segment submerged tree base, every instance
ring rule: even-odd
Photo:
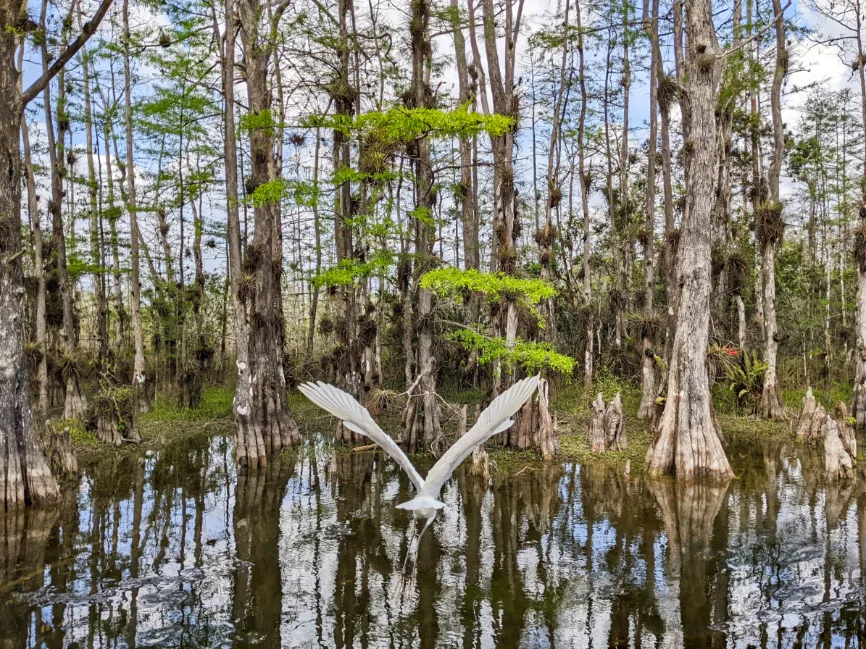
[[[762,418],[768,419],[787,420],[788,414],[784,404],[781,390],[777,383],[765,384],[762,394],[759,410]]]
[[[709,398],[685,400],[678,396],[667,400],[666,407],[645,459],[647,474],[652,475],[674,475],[678,478],[688,479],[705,478],[724,480],[732,478],[734,474],[726,457],[722,441],[718,433]]]

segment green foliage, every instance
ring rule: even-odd
[[[261,207],[267,205],[276,204],[280,203],[287,191],[288,183],[283,179],[279,178],[257,186],[249,197],[254,207]]]
[[[513,119],[499,115],[486,115],[470,111],[466,105],[452,111],[427,108],[413,108],[395,107],[383,112],[366,112],[354,118],[344,115],[313,116],[304,120],[304,125],[313,128],[318,127],[332,129],[351,137],[355,135],[363,137],[373,135],[380,141],[396,143],[408,143],[423,137],[451,137],[459,135],[469,136],[474,134],[487,133],[495,137],[503,135],[513,128]]]
[[[387,182],[392,180],[396,180],[400,175],[395,172],[385,171],[377,173],[363,173],[350,167],[342,166],[333,173],[332,179],[333,185],[341,185],[345,183],[362,182],[362,181],[371,180],[375,182]]]
[[[431,209],[423,206],[418,206],[409,213],[410,217],[426,225],[431,227],[435,225],[435,220]]]
[[[369,261],[361,262],[350,259],[343,260],[335,266],[324,271],[315,277],[313,281],[316,287],[329,286],[354,286],[361,280],[386,269],[394,264],[394,256],[389,250],[382,250],[375,253]]]
[[[157,400],[150,412],[141,416],[141,422],[145,424],[153,424],[175,422],[208,420],[233,418],[233,400],[234,396],[231,390],[223,387],[204,388],[199,408],[192,410],[178,408],[177,398],[166,398]]]
[[[570,378],[574,371],[575,362],[573,358],[556,352],[549,343],[527,342],[517,338],[513,347],[509,349],[504,339],[486,337],[475,331],[468,329],[459,329],[447,334],[446,338],[461,345],[464,349],[478,352],[478,362],[484,365],[500,359],[505,370],[510,371],[519,367],[529,374],[534,374],[544,370],[549,370]]]
[[[511,300],[522,306],[532,307],[556,295],[556,290],[546,281],[539,279],[525,279],[499,273],[485,273],[474,269],[462,270],[452,267],[434,269],[423,275],[420,280],[420,286],[433,292],[442,297],[452,295],[460,299],[464,293],[473,293],[484,296],[489,302],[496,302],[503,298]]]
[[[82,422],[77,419],[69,419],[52,422],[53,427],[58,433],[68,428],[73,445],[77,447],[98,447],[100,444],[96,436],[95,432],[87,430]]]
[[[760,360],[756,351],[743,350],[739,363],[730,364],[726,370],[726,377],[729,383],[729,390],[736,395],[737,400],[740,405],[747,404],[754,410],[762,394],[764,378],[768,365]]]
[[[238,132],[249,132],[255,130],[266,130],[268,134],[272,136],[280,125],[274,118],[270,109],[264,109],[257,114],[247,113],[242,116],[238,123]]]

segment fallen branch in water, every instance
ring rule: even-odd
[[[351,452],[355,453],[356,452],[360,452],[365,451],[374,450],[378,448],[376,444],[367,444],[369,445],[358,446],[351,449]]]

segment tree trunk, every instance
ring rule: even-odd
[[[829,415],[825,417],[824,440],[824,450],[825,470],[829,481],[833,481],[841,479],[852,479],[854,475],[854,458],[847,452],[840,433],[839,425]]]
[[[620,451],[627,449],[627,439],[624,428],[624,417],[620,393],[606,405],[600,392],[596,400],[591,404],[593,412],[590,422],[587,435],[592,452],[600,453],[610,450]]]
[[[19,15],[10,6],[5,14],[0,11],[0,502],[4,511],[59,499],[59,490],[34,431],[30,403],[28,373],[24,351],[25,318],[21,239],[20,171],[20,125],[24,109],[15,64],[15,30],[6,21]]]
[[[311,300],[306,347],[306,358],[308,362],[311,360],[313,351],[315,330],[319,298],[319,289],[315,282],[311,282]],[[320,220],[318,209],[318,200],[313,200],[312,207],[314,219],[315,251],[315,276],[317,277],[321,272],[322,258]],[[319,180],[319,158],[321,138],[320,129],[316,127],[316,142],[314,150],[313,175],[312,179],[314,191],[318,192]]]
[[[809,387],[804,398],[803,407],[799,416],[796,437],[797,441],[809,441],[820,439],[822,435],[824,420],[826,417],[826,413],[822,405],[818,403],[813,394],[812,388]]]
[[[593,410],[588,429],[587,438],[592,452],[597,453],[603,453],[606,449],[606,436],[604,428],[604,418],[606,407],[602,394],[598,393],[596,400],[591,403],[592,411]]]
[[[689,139],[684,142],[690,181],[687,191],[687,211],[683,219],[682,243],[678,253],[679,306],[670,363],[666,404],[658,429],[646,456],[647,472],[652,475],[670,473],[688,479],[704,476],[720,479],[730,478],[733,474],[713,422],[707,364],[711,278],[710,273],[710,225],[715,192],[717,149],[715,111],[721,65],[710,0],[695,0],[686,7],[689,38],[686,111],[689,115]]]
[[[38,352],[37,382],[38,390],[36,421],[44,422],[48,416],[48,357],[46,311],[46,296],[43,241],[35,178],[30,148],[29,130],[25,119],[21,119],[21,130],[24,149],[24,165],[28,197],[28,211],[31,225],[32,235],[34,273],[37,283],[35,318],[35,335]]]
[[[767,203],[759,205],[756,215],[756,234],[762,247],[763,257],[763,300],[765,335],[764,361],[767,366],[760,406],[761,417],[771,419],[783,419],[787,417],[777,377],[778,336],[776,315],[775,246],[781,240],[784,224],[781,216],[782,206],[780,199],[780,177],[785,148],[784,131],[781,110],[781,86],[788,67],[784,21],[780,0],[773,0],[773,13],[779,17],[776,21],[776,62],[771,91],[771,107],[774,137],[773,156],[769,172],[769,197]]]
[[[567,84],[566,79],[566,68],[569,50],[569,3],[566,3],[564,12],[562,53],[558,79],[558,86],[553,111],[546,175],[548,193],[545,208],[545,225],[537,231],[535,236],[539,249],[540,278],[549,282],[551,278],[551,265],[558,233],[553,224],[552,213],[558,207],[562,197],[559,175],[559,158],[557,154],[557,142],[559,138]],[[541,306],[540,312],[547,321],[546,339],[551,342],[556,343],[556,323],[553,298],[551,296]]]
[[[63,180],[67,177],[66,160],[66,135],[70,130],[70,117],[66,110],[65,74],[62,69],[58,75],[58,89],[56,111],[57,137],[54,132],[54,116],[52,110],[51,85],[46,85],[44,92],[44,111],[51,171],[51,199],[48,206],[52,221],[52,228],[54,264],[60,289],[62,309],[62,321],[61,338],[63,346],[61,364],[65,388],[64,419],[84,419],[87,403],[79,382],[80,375],[79,358],[77,353],[78,335],[74,310],[74,284],[69,276],[67,265],[66,242],[62,212],[65,195]],[[50,62],[47,45],[43,41],[42,52],[43,75],[47,72]],[[69,15],[62,30],[61,43],[65,47],[68,40],[68,30],[72,20]],[[40,24],[45,25],[45,7]]]
[[[146,372],[144,353],[144,338],[141,311],[140,254],[139,230],[136,197],[132,115],[130,31],[129,24],[129,0],[123,0],[124,101],[124,110],[126,145],[127,204],[130,220],[131,262],[131,316],[133,332],[134,356],[132,384],[133,392],[133,411],[147,412],[150,408],[149,393],[145,386]],[[138,442],[138,437],[133,420],[130,438]]]
[[[405,432],[404,440],[411,451],[426,450],[441,437],[438,397],[436,393],[436,360],[433,356],[433,293],[419,286],[420,277],[434,266],[433,241],[435,232],[431,223],[435,197],[430,138],[421,138],[416,144],[415,172],[417,187],[417,196],[415,226],[416,241],[415,286],[417,294],[415,388],[409,392],[406,410],[404,414]],[[429,36],[430,7],[427,0],[412,0],[412,22],[411,26],[412,62],[411,108],[432,108],[435,96],[429,85],[430,59],[431,54]]]
[[[578,121],[577,143],[578,159],[578,171],[580,178],[581,204],[583,219],[582,246],[582,272],[583,306],[585,316],[584,389],[588,396],[591,391],[594,372],[594,313],[592,307],[592,292],[590,258],[590,227],[589,190],[585,166],[586,159],[584,142],[587,107],[587,92],[585,76],[585,55],[580,2],[576,3],[576,19],[578,35],[577,46],[579,57],[580,110]]]
[[[284,372],[280,314],[277,303],[281,273],[281,257],[275,254],[274,241],[281,241],[279,210],[279,202],[256,201],[254,209],[255,229],[252,243],[248,245],[246,253],[247,271],[255,274],[250,337],[250,355],[252,362],[253,422],[260,429],[265,448],[273,452],[300,442],[299,431],[289,409]],[[260,32],[262,8],[257,0],[243,0],[238,4],[244,50],[250,118],[271,122],[271,95],[268,83],[269,69],[268,65],[272,44],[266,42]],[[274,146],[273,127],[250,129],[251,172],[247,182],[247,195],[254,194],[256,188],[274,181]]]
[[[255,467],[267,463],[262,429],[257,425],[253,410],[253,390],[251,380],[252,374],[249,347],[249,328],[246,303],[252,293],[255,279],[253,273],[245,274],[242,259],[241,236],[238,202],[237,173],[238,165],[234,108],[235,20],[235,0],[225,0],[225,50],[222,54],[222,88],[224,96],[224,139],[227,224],[233,315],[233,326],[236,349],[236,362],[237,374],[233,409],[236,427],[235,434],[235,455],[239,465]]]
[[[851,414],[855,419],[856,428],[861,431],[866,429],[866,183],[863,183],[859,213],[859,225],[855,235],[855,242],[854,246],[858,272],[855,327],[857,348],[856,353],[856,371],[852,397]],[[866,72],[862,63],[864,55],[860,29],[861,19],[858,11],[856,32],[857,58],[861,63],[858,67],[858,71],[861,99],[861,114],[863,131],[866,136]],[[866,156],[866,148],[863,155]]]
[[[658,79],[661,75],[661,54],[659,45],[658,22],[659,0],[653,0],[652,14],[649,30],[652,50],[650,70],[650,126],[647,165],[647,175],[645,213],[644,250],[644,322],[641,329],[642,370],[641,368],[642,388],[641,400],[637,414],[639,419],[651,419],[655,408],[656,391],[656,378],[654,342],[655,329],[652,325],[655,317],[654,308],[654,284],[655,262],[654,257],[656,166],[657,134]]]
[[[460,169],[460,181],[458,198],[462,223],[464,260],[464,268],[478,270],[480,266],[478,213],[475,209],[474,199],[477,195],[477,188],[473,182],[473,155],[472,138],[460,134],[459,141]],[[455,57],[458,76],[459,97],[460,105],[475,104],[475,96],[470,85],[467,60],[465,39],[462,29],[462,23],[457,0],[451,0],[451,16],[454,39]],[[464,312],[467,322],[475,322],[479,316],[479,299],[473,294],[465,302]],[[474,384],[478,368],[477,361],[477,354],[474,350],[470,355],[464,371],[464,378],[469,386]]]
[[[116,224],[121,212],[115,205],[114,182],[110,144],[111,138],[111,125],[106,121],[104,132],[105,143],[104,147],[106,163],[107,185],[107,196],[108,208],[104,214],[109,223],[110,244],[112,253],[113,299],[115,307],[115,318],[114,327],[115,345],[120,347],[124,339],[127,322],[127,315],[124,307],[120,263],[118,234]]]

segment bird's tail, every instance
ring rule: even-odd
[[[438,500],[429,496],[416,496],[416,497],[408,501],[396,505],[396,508],[413,511],[424,509],[432,509],[439,510],[444,508],[445,504]]]

